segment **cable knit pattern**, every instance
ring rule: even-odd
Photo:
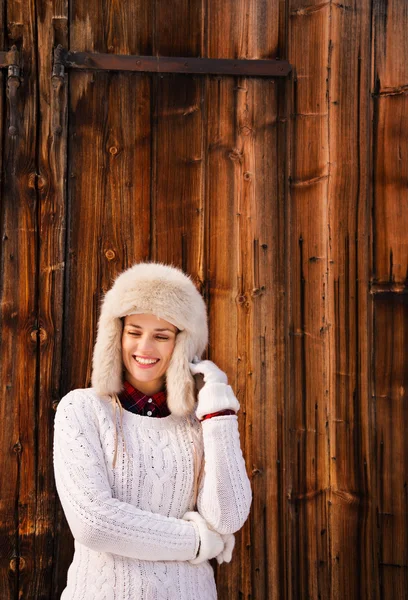
[[[232,533],[241,527],[249,512],[251,493],[240,446],[236,416],[218,417],[200,424],[196,418],[168,417],[155,419],[124,411],[115,469],[112,465],[115,442],[115,417],[119,428],[119,413],[114,415],[112,402],[107,398],[98,396],[93,389],[81,389],[68,393],[58,405],[55,420],[54,447],[54,468],[57,490],[69,525],[75,539],[75,552],[61,600],[215,600],[217,596],[212,568],[208,561],[195,565],[188,562],[197,555],[199,540],[197,526],[181,518],[186,512],[194,509],[194,455],[192,440],[204,467],[198,494],[199,512],[219,533]]]

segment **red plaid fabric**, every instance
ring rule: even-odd
[[[168,416],[171,414],[167,405],[167,394],[165,390],[152,395],[147,395],[142,393],[126,380],[124,380],[124,390],[117,395],[124,409],[143,416],[155,417],[159,418]]]

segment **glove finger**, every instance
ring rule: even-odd
[[[201,373],[202,373],[202,371],[199,365],[200,364],[197,364],[189,362],[188,364],[192,374],[195,375]]]
[[[225,545],[223,553],[223,558],[225,562],[230,562],[232,558],[232,554],[235,544],[235,536],[232,534],[228,534],[230,535],[225,535],[224,538]]]

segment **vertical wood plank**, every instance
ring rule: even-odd
[[[370,334],[368,298],[370,246],[368,232],[370,228],[370,148],[371,102],[369,93],[371,69],[370,26],[370,2],[361,2],[357,10],[352,3],[332,6],[328,71],[328,92],[327,105],[329,124],[328,226],[329,230],[328,250],[329,360],[330,381],[329,428],[330,490],[329,509],[331,576],[331,598],[344,599],[377,598],[374,565],[374,544],[375,510],[371,500],[374,490],[371,476],[373,459],[372,444],[373,424],[370,410],[369,361]]]
[[[408,295],[380,294],[374,299],[374,337],[375,341],[373,370],[374,374],[376,423],[377,431],[375,452],[378,483],[378,496],[377,501],[379,537],[378,553],[380,574],[378,598],[405,598],[408,584],[408,530],[407,493],[408,463],[408,439],[406,434],[408,427],[408,371],[406,357],[406,350],[408,346]]]
[[[154,81],[155,101],[153,140],[152,216],[154,224],[151,253],[151,259],[178,265],[187,271],[202,291],[204,272],[203,228],[204,224],[203,201],[203,172],[204,160],[203,133],[205,79],[201,77],[160,76]],[[202,1],[178,0],[171,4],[156,3],[154,29],[155,44],[154,53],[159,55],[198,56],[201,50],[202,36]]]
[[[154,44],[153,55],[164,56],[195,57],[200,55],[202,43],[203,31],[203,4],[202,0],[174,0],[171,2],[161,2],[157,1],[152,4],[154,12]]]
[[[285,361],[284,343],[285,229],[284,199],[285,145],[285,134],[278,135],[279,120],[285,121],[285,112],[278,113],[278,99],[285,88],[274,80],[245,78],[209,77],[207,89],[208,154],[206,172],[206,228],[210,321],[210,358],[224,368],[241,404],[239,419],[241,442],[252,482],[254,500],[250,517],[243,530],[236,535],[236,546],[232,563],[216,569],[219,598],[282,598],[284,585],[284,548],[280,547],[283,537],[286,498],[284,488],[284,395]],[[280,8],[277,3],[239,1],[225,4],[206,3],[206,32],[203,51],[210,57],[271,57],[277,54]],[[275,518],[278,513],[283,518],[280,522]]]
[[[0,362],[1,396],[3,400],[0,404],[0,417],[2,425],[0,429],[0,486],[3,504],[1,510],[0,535],[1,542],[0,563],[0,597],[14,597],[17,584],[16,569],[10,568],[11,564],[15,565],[14,551],[16,544],[16,530],[14,516],[16,493],[16,474],[17,460],[10,461],[11,451],[13,444],[13,425],[14,417],[12,412],[5,401],[7,390],[11,388],[11,382],[3,366],[3,358]],[[1,186],[0,193],[1,197],[0,208],[0,292],[2,331],[4,326],[3,319],[13,312],[4,304],[7,298],[7,292],[4,292],[5,282],[4,264],[7,251],[8,241],[6,230],[8,213],[5,208],[5,194],[3,172],[4,136],[3,125],[7,125],[7,105],[4,92],[0,96],[0,152]],[[2,50],[6,50],[6,25],[4,20],[5,14],[5,0],[0,0],[0,46]],[[5,90],[7,75],[2,69],[0,75],[1,90]],[[4,351],[5,345],[2,341],[3,333],[0,336],[0,350]]]
[[[407,96],[408,74],[408,38],[406,34],[408,17],[405,3],[394,0],[382,3],[378,0],[373,3],[374,34],[373,45],[374,61],[372,91],[374,98],[374,122],[373,141],[374,163],[374,206],[373,215],[374,255],[373,259],[374,281],[381,283],[407,284],[408,278],[408,198],[407,190],[408,166],[408,100]]]
[[[202,122],[203,116],[203,104],[202,91],[204,84],[204,78],[173,75],[158,79],[155,86],[156,91],[155,132],[155,176],[153,194],[154,202],[153,207],[155,228],[152,243],[152,257],[156,260],[180,266],[196,278],[202,272],[203,250],[203,208],[202,204],[203,172]]]
[[[330,55],[330,4],[309,3],[306,8],[301,0],[290,0],[288,4],[290,21],[289,26],[289,59],[296,69],[291,186],[291,304],[292,308],[290,330],[292,340],[291,385],[293,392],[288,413],[289,422],[288,449],[291,478],[288,492],[291,510],[291,525],[289,537],[288,576],[290,598],[330,598],[331,557],[329,551],[329,496],[330,492],[328,427],[330,394],[329,356],[328,260],[328,213],[327,200],[330,171],[329,142],[329,126],[327,100],[327,66]]]
[[[0,596],[5,599],[29,597],[29,582],[36,564],[35,531],[35,499],[37,492],[36,472],[38,463],[37,360],[39,337],[37,314],[37,198],[38,182],[36,154],[36,105],[38,94],[36,65],[33,50],[35,39],[35,10],[33,0],[28,0],[24,5],[13,0],[9,0],[6,7],[2,4],[3,16],[7,15],[7,36],[2,33],[5,50],[15,44],[20,52],[24,67],[24,76],[18,89],[18,134],[12,137],[7,134],[9,110],[5,121],[4,142],[1,215],[1,231],[2,235],[0,304],[1,308],[0,373],[2,383],[0,459],[0,486],[2,498],[2,536],[5,540],[2,555],[0,585]]]
[[[207,33],[204,37],[204,51],[206,56],[217,58],[277,58],[283,49],[278,47],[279,33],[279,24],[284,15],[284,7],[277,2],[271,2],[267,0],[241,0],[234,2],[216,2],[212,0],[206,0],[205,6],[206,29]],[[281,43],[285,43],[282,38]]]
[[[72,544],[61,543],[61,528],[67,527],[55,490],[52,461],[53,445],[53,427],[54,409],[58,401],[62,359],[62,327],[65,255],[66,201],[66,167],[67,133],[66,88],[68,76],[64,80],[52,79],[51,62],[54,47],[60,44],[67,48],[68,40],[68,4],[63,0],[55,0],[50,3],[43,0],[36,0],[39,97],[39,116],[40,120],[38,150],[39,235],[41,240],[39,256],[39,288],[38,292],[40,368],[38,386],[38,454],[36,512],[35,517],[35,561],[28,593],[29,598],[59,598],[66,582],[65,564],[72,551]]]

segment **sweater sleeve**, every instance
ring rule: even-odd
[[[113,497],[109,483],[104,455],[99,436],[98,420],[91,399],[79,390],[74,390],[62,399],[57,408],[54,426],[54,471],[57,490],[67,520],[74,538],[80,543],[96,551],[107,552],[141,560],[185,561],[194,558],[197,554],[199,542],[199,534],[195,525],[191,522],[142,510],[131,504],[123,502]]]
[[[248,516],[252,500],[252,493],[249,479],[246,470],[245,463],[241,449],[238,426],[238,419],[236,415],[230,415],[211,418],[202,422],[202,427],[204,447],[204,472],[200,484],[197,502],[198,511],[214,530],[222,534],[234,533],[242,527]],[[223,394],[223,387],[220,383],[213,387],[209,384],[205,384],[199,394]]]

